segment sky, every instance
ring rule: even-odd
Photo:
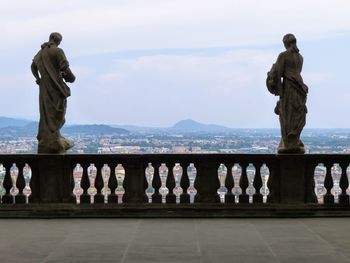
[[[278,98],[269,93],[265,85],[266,75],[280,52],[284,51],[282,39],[286,33],[293,33],[297,38],[300,51],[304,58],[303,79],[309,87],[307,123],[305,128],[350,128],[350,94],[348,77],[350,73],[350,0],[296,0],[292,1],[276,0],[103,0],[96,1],[82,0],[10,0],[0,0],[0,24],[1,31],[0,54],[0,116],[28,118],[34,120],[39,119],[38,100],[38,89],[30,70],[31,60],[52,32],[59,32],[64,36],[61,45],[77,78],[75,83],[69,85],[73,94],[68,99],[67,123],[95,123],[168,127],[180,120],[189,118],[205,123],[213,123],[235,128],[279,128],[278,117],[273,111]]]

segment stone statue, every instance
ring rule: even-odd
[[[273,94],[280,97],[275,108],[275,112],[279,117],[282,137],[278,149],[278,153],[305,153],[304,145],[300,139],[300,135],[304,126],[305,126],[307,109],[306,104],[308,88],[304,83],[301,74],[303,63],[303,59],[296,44],[297,40],[293,34],[288,34],[283,37],[283,41],[286,51],[279,54],[276,62],[268,73],[266,84],[269,91]]]
[[[61,136],[60,131],[65,122],[65,116],[67,104],[67,99],[70,95],[70,89],[66,84],[66,82],[75,82],[75,75],[70,71],[69,64],[63,51],[63,50],[58,47],[62,40],[62,35],[56,32],[50,34],[49,41],[41,45],[41,49],[35,56],[31,68],[33,74],[39,87],[39,101],[40,115],[39,128],[37,137],[38,141],[38,153],[64,153],[69,149],[74,146],[73,142]]]

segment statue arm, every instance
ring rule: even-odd
[[[36,80],[36,82],[39,86],[40,82],[40,77],[38,69],[34,61],[33,61],[31,65],[31,69],[32,73]]]
[[[306,94],[304,95],[308,94],[308,87],[303,81],[302,77],[300,75],[301,82],[300,84],[302,88],[302,91]],[[304,56],[300,55],[300,72],[302,71],[303,63],[303,57]]]
[[[66,82],[68,82],[73,83],[75,80],[75,76],[71,70],[69,66],[69,63],[62,49],[59,49],[58,56],[58,60],[60,68],[61,73],[62,71],[62,76]]]

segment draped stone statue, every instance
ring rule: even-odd
[[[41,49],[35,56],[32,63],[31,68],[33,74],[39,87],[39,103],[40,117],[38,133],[37,137],[38,141],[38,153],[64,153],[69,149],[74,146],[73,142],[61,136],[60,131],[64,124],[67,105],[67,99],[70,95],[70,89],[65,82],[75,82],[75,75],[70,70],[68,61],[62,49],[58,47],[62,40],[62,35],[56,32],[50,34],[49,41],[41,45]]]
[[[283,37],[283,41],[286,51],[279,54],[276,62],[268,73],[266,84],[269,91],[280,98],[275,108],[275,112],[279,117],[281,132],[281,140],[278,149],[278,153],[305,153],[304,145],[300,139],[301,132],[306,122],[306,117],[307,109],[306,104],[308,88],[304,83],[301,74],[303,63],[303,59],[296,44],[297,40],[293,34],[288,34]]]

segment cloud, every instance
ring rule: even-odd
[[[1,106],[1,111],[0,116],[22,117],[32,119],[37,119],[39,111],[39,99],[38,101],[39,87],[35,83],[34,79],[29,72],[24,74],[14,74],[4,75],[0,74],[0,82]]]
[[[300,48],[309,47],[303,76],[310,89],[308,104],[309,108],[308,123],[311,127],[348,126],[343,120],[347,118],[345,106],[348,102],[346,74],[339,74],[346,66],[346,47],[338,46],[337,50],[332,50],[333,45],[322,47],[320,39],[328,39],[336,34],[347,35],[350,30],[350,2],[346,0],[295,1],[255,0],[243,1],[221,0],[174,0],[94,1],[79,0],[71,1],[46,0],[28,1],[0,1],[0,22],[2,26],[2,42],[0,46],[1,63],[0,76],[3,115],[16,116],[37,116],[37,108],[32,106],[37,100],[37,89],[29,70],[30,61],[50,32],[55,31],[62,32],[64,37],[62,45],[77,77],[76,83],[72,84],[72,96],[69,100],[67,117],[69,122],[80,122],[121,123],[166,126],[182,118],[192,118],[208,123],[218,123],[233,127],[278,127],[278,119],[272,113],[276,98],[268,93],[265,86],[266,73],[282,48],[281,39],[286,32],[296,33]],[[188,50],[180,54],[173,50]],[[131,56],[119,56],[127,51]]]
[[[217,123],[232,127],[279,127],[278,117],[274,115],[273,111],[277,98],[269,94],[265,86],[265,80],[266,74],[277,57],[278,51],[271,49],[234,49],[213,55],[204,54],[180,55],[149,55],[126,59],[112,60],[112,67],[98,75],[94,81],[88,85],[77,83],[73,96],[70,100],[70,120],[77,122],[90,122],[94,120],[105,123],[122,123],[157,126],[168,126],[181,119],[191,118],[208,123]],[[342,127],[340,114],[334,119],[335,112],[342,112],[341,105],[331,108],[323,107],[332,95],[335,101],[339,97],[342,102],[346,96],[334,93],[327,87],[333,78],[330,73],[313,71],[308,70],[302,75],[310,88],[309,101],[308,127],[328,127],[328,120],[337,127]]]
[[[232,127],[251,127],[258,128],[279,126],[278,119],[273,110],[277,98],[269,94],[265,86],[266,73],[270,68],[279,53],[276,49],[234,49],[218,52],[214,55],[210,50],[184,55],[143,55],[130,58],[116,58],[112,55],[104,61],[105,67],[97,69],[92,66],[85,65],[84,60],[76,60],[72,68],[77,76],[76,83],[71,84],[72,95],[68,101],[67,119],[69,123],[91,123],[132,124],[156,126],[169,126],[181,119],[190,118],[207,123],[217,123]],[[305,82],[310,88],[308,103],[309,110],[308,119],[308,127],[344,127],[343,117],[344,113],[344,106],[350,98],[346,93],[335,92],[328,87],[334,80],[330,73],[321,71],[311,71],[310,67],[303,75]],[[2,106],[8,116],[39,117],[36,105],[38,93],[37,87],[32,77],[28,74],[19,74],[1,75],[2,85],[1,89],[3,101]]]
[[[65,38],[63,44],[74,55],[84,55],[125,50],[175,48],[187,48],[254,45],[260,45],[280,42],[281,37],[288,32],[293,32],[303,40],[321,38],[328,34],[350,30],[350,21],[348,17],[350,10],[350,4],[347,0],[323,1],[312,0],[308,1],[296,0],[291,6],[290,1],[280,1],[274,0],[260,1],[256,0],[242,1],[222,0],[218,1],[208,0],[185,0],[113,1],[40,1],[35,6],[32,2],[15,0],[10,2],[5,0],[0,3],[3,42],[0,49],[6,52],[15,48],[23,48],[23,42],[27,47],[34,48],[47,38],[48,34],[53,31],[61,31]]]
[[[87,89],[76,87],[75,98],[84,99],[84,103],[75,104],[72,97],[72,117],[83,122],[89,119],[96,119],[108,123],[135,123],[146,125],[168,126],[180,119],[189,117],[208,122],[219,123],[234,127],[250,127],[257,126],[268,127],[273,125],[269,117],[274,106],[274,98],[268,94],[264,84],[266,72],[275,57],[275,53],[258,50],[235,50],[212,56],[202,55],[165,55],[143,56],[138,58],[119,60],[115,62],[111,70],[103,73],[98,76],[95,83]],[[252,105],[262,105],[257,107],[253,110]],[[91,105],[102,105],[99,107],[91,107]],[[83,114],[78,117],[74,112]],[[263,104],[271,106],[263,108]],[[266,117],[259,118],[262,114]]]

